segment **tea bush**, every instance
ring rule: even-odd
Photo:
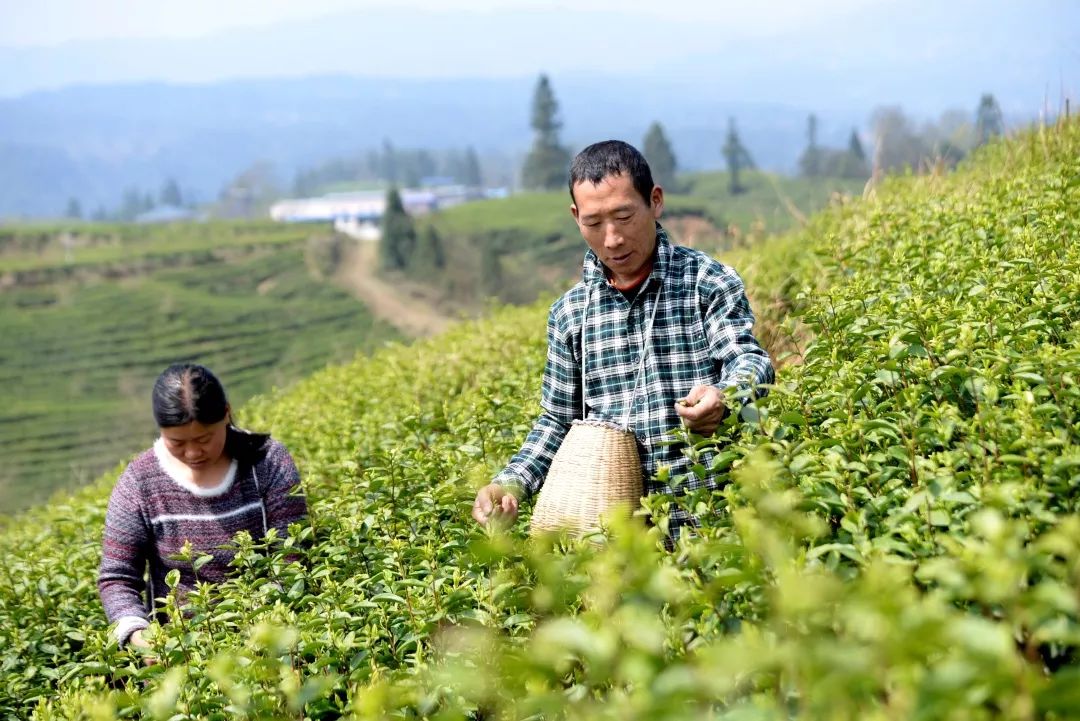
[[[412,347],[397,347],[315,376],[284,395],[246,406],[244,424],[274,430],[301,461],[312,514],[277,550],[240,537],[234,580],[193,594],[152,637],[159,663],[150,667],[110,642],[92,582],[110,477],[80,495],[24,515],[0,536],[5,565],[0,580],[1,707],[7,715],[52,718],[809,719],[1059,719],[1080,716],[1080,516],[1080,387],[1080,250],[1080,123],[1040,129],[986,149],[953,176],[890,180],[868,199],[827,210],[799,234],[757,251],[793,314],[811,333],[768,397],[727,420],[714,439],[688,437],[690,457],[715,444],[723,489],[645,499],[655,525],[617,524],[592,541],[524,540],[525,517],[506,532],[482,532],[468,518],[473,492],[517,448],[535,414],[544,354],[544,306],[515,309]],[[702,525],[666,553],[660,538],[673,502],[695,511]],[[794,265],[781,273],[768,260],[777,247]]]

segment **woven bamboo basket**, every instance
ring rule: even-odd
[[[613,423],[594,420],[575,420],[555,456],[534,508],[529,533],[534,536],[545,532],[566,529],[577,537],[599,529],[601,517],[621,513],[628,515],[639,505],[643,490],[642,468],[634,433]]]

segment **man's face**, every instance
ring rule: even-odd
[[[587,181],[576,184],[573,188],[574,202],[571,206],[571,212],[586,243],[610,272],[616,281],[631,281],[636,279],[651,261],[656,239],[655,221],[660,218],[663,208],[663,192],[659,186],[653,186],[649,204],[644,200],[634,187],[629,174],[608,175],[595,185]]]

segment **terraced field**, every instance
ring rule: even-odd
[[[321,277],[319,251],[329,240],[313,235],[312,229],[258,224],[192,224],[159,228],[104,226],[80,230],[73,240],[67,229],[0,230],[0,277],[8,277],[8,286],[0,286],[0,440],[5,459],[0,469],[0,510],[12,511],[44,499],[54,490],[85,482],[153,439],[148,397],[153,378],[166,364],[186,360],[204,362],[220,374],[235,402],[287,384],[331,362],[344,360],[398,336],[393,329],[373,319],[362,304]]]

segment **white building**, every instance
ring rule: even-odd
[[[280,222],[333,222],[341,220],[379,223],[385,211],[386,191],[364,191],[360,192],[334,193],[319,197],[283,200],[271,205],[270,218]],[[422,215],[438,208],[438,198],[434,192],[425,190],[402,190],[401,196],[404,209],[411,215]]]
[[[386,204],[386,192],[381,190],[369,191],[334,193],[318,197],[283,200],[273,204],[270,209],[270,216],[274,221],[295,223],[310,222],[331,222],[336,230],[360,239],[379,239],[380,227]],[[487,191],[461,186],[442,186],[434,189],[407,189],[400,191],[403,207],[409,215],[418,216],[473,200],[499,196],[497,191]]]

